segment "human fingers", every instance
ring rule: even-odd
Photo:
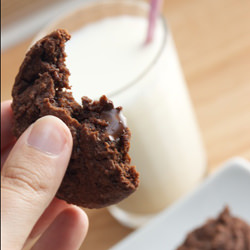
[[[25,243],[25,246],[28,245],[36,240],[40,235],[44,233],[49,226],[62,211],[70,207],[71,205],[66,203],[66,202],[57,198],[54,198],[52,201],[38,220],[32,230],[28,238]]]
[[[33,247],[32,250],[69,250],[67,249],[73,250],[77,250],[80,246],[86,235],[88,228],[88,219],[84,211],[79,208],[75,206],[71,206],[70,208],[66,209],[58,215],[54,222],[53,222],[37,242]]]
[[[11,131],[12,121],[12,116],[11,101],[9,100],[1,103],[1,151],[11,143],[14,139],[14,137]]]
[[[2,226],[2,249],[21,249],[24,243],[36,222],[50,203],[55,195],[64,175],[70,158],[72,147],[72,137],[68,128],[62,121],[55,117],[51,116],[47,116],[38,120],[25,131],[18,140],[13,148],[4,164],[1,172],[1,176]]]
[[[5,149],[1,151],[1,169],[6,160],[9,154],[13,147],[15,142],[13,142],[9,144]]]

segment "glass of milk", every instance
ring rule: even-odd
[[[108,208],[112,215],[122,223],[131,227],[138,227],[192,189],[200,182],[206,172],[206,158],[198,126],[178,58],[171,32],[164,17],[158,17],[153,41],[145,46],[149,7],[145,2],[130,0],[98,2],[80,6],[69,14],[65,15],[44,30],[44,34],[56,28],[66,28],[72,35],[71,40],[66,44],[67,66],[71,72],[70,81],[75,99],[80,102],[82,96],[87,96],[93,99],[97,99],[104,94],[110,98],[116,106],[123,106],[123,112],[127,119],[127,123],[132,133],[130,154],[134,165],[140,173],[140,185],[137,191],[128,198],[116,205]]]

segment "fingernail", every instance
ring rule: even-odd
[[[43,152],[48,154],[59,155],[63,150],[67,140],[66,139],[66,133],[60,122],[55,119],[56,118],[49,117],[45,117],[40,119],[34,123],[31,131],[27,141],[29,145]]]

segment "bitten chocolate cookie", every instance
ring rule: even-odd
[[[215,219],[210,219],[201,227],[188,234],[186,239],[182,246],[181,246],[176,250],[250,250],[250,225],[238,218],[231,216],[228,208],[225,208],[223,212]]]
[[[13,102],[12,107],[14,116],[13,131],[16,137],[20,136],[28,126],[34,122],[39,118],[46,115],[52,115],[61,119],[69,128],[73,137],[73,150],[68,168],[62,183],[57,193],[57,197],[65,200],[70,203],[89,208],[101,208],[116,203],[120,201],[135,191],[139,183],[139,176],[134,166],[130,166],[130,158],[128,154],[130,143],[130,131],[121,112],[122,107],[114,108],[113,103],[104,96],[101,97],[99,101],[92,101],[86,97],[82,97],[82,105],[78,104],[73,98],[68,81],[69,71],[66,67],[65,62],[66,55],[64,51],[65,43],[71,37],[65,30],[59,29],[38,41],[28,52],[21,66],[12,91]],[[92,83],[83,83],[87,85]]]

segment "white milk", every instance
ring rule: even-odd
[[[127,85],[145,71],[147,67],[151,64],[159,51],[164,37],[163,28],[159,21],[157,28],[154,43],[147,46],[143,46],[146,35],[147,25],[146,19],[137,17],[122,16],[115,18],[108,18],[96,23],[91,24],[84,27],[73,34],[71,40],[67,41],[66,48],[67,57],[66,61],[71,73],[70,81],[75,99],[80,103],[82,95],[97,99],[104,94],[108,95],[112,92],[116,92]]]
[[[68,55],[67,64],[71,72],[70,82],[73,86],[73,93],[78,102],[83,95],[97,99],[104,93],[113,100],[116,106],[122,105],[129,126],[132,132],[132,137],[130,155],[140,174],[140,188],[127,199],[123,201],[111,211],[114,215],[117,211],[129,212],[133,215],[144,215],[153,214],[161,210],[194,187],[202,178],[205,172],[206,161],[202,143],[189,97],[183,77],[170,31],[165,28],[164,21],[158,19],[154,40],[151,44],[144,46],[148,21],[142,17],[122,16],[105,19],[97,23],[93,23],[74,33],[66,46],[66,51]]]

